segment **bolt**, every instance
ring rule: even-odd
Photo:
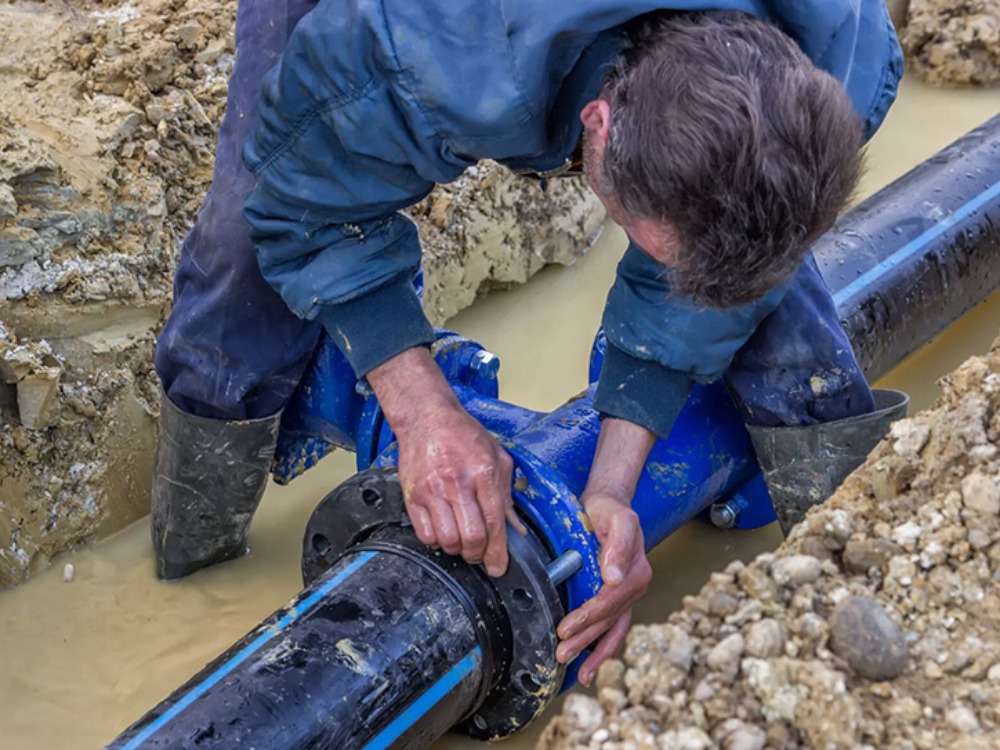
[[[500,365],[500,360],[496,355],[484,350],[479,350],[474,355],[471,361],[471,369],[475,374],[488,380],[496,379]]]
[[[553,585],[558,585],[564,582],[573,574],[582,569],[584,561],[582,556],[577,550],[568,550],[547,565],[545,570],[548,577]]]
[[[363,378],[358,380],[355,387],[356,394],[364,398],[368,398],[374,395],[374,392],[366,379]]]
[[[712,524],[719,528],[725,529],[729,529],[734,527],[737,521],[740,509],[733,500],[728,501],[713,504],[710,509],[709,515]]]

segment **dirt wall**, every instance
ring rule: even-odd
[[[119,3],[74,1],[0,4],[0,216],[0,587],[13,585],[66,549],[124,527],[147,512],[159,387],[151,365],[156,333],[169,310],[172,275],[182,240],[210,183],[215,135],[225,107],[226,82],[233,63],[235,0],[135,0]],[[523,282],[547,263],[570,263],[585,251],[600,230],[604,211],[579,181],[554,181],[547,191],[486,162],[412,210],[424,240],[428,316],[439,324],[489,288]]]

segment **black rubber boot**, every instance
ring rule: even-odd
[[[874,390],[875,412],[817,425],[771,427],[747,426],[783,533],[787,536],[794,525],[803,519],[810,507],[823,503],[853,470],[859,466],[889,430],[892,422],[905,417],[909,398],[905,393],[892,390]]]
[[[247,540],[250,523],[264,490],[273,458],[281,414],[255,420],[228,421],[203,418],[185,413],[164,396],[162,401],[152,495],[152,539],[157,558],[157,576],[164,580],[177,579],[208,566],[245,555],[248,551]]]

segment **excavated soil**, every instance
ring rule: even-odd
[[[929,83],[938,84],[979,85],[1000,83],[1000,4],[995,0],[910,0],[907,24],[901,35],[910,70]]]
[[[973,750],[1000,746],[1000,388],[1000,338],[987,355],[973,358],[941,381],[942,395],[929,410],[897,423],[887,438],[824,506],[813,510],[782,546],[747,565],[737,562],[717,574],[662,625],[638,626],[630,633],[623,660],[604,665],[597,679],[597,697],[570,695],[559,718],[547,728],[539,750],[708,750],[899,748]]]
[[[124,527],[147,511],[158,386],[151,364],[155,335],[169,310],[172,278],[181,242],[210,183],[216,129],[224,112],[227,80],[234,61],[235,0],[130,0],[123,3],[72,1],[0,5],[0,246],[0,588],[20,581],[61,551]],[[548,263],[572,263],[598,235],[604,216],[597,201],[578,180],[553,182],[546,191],[487,162],[435,193],[412,212],[425,240],[426,308],[433,322],[443,322],[488,288],[520,283]]]

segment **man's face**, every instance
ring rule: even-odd
[[[588,184],[603,204],[610,218],[620,226],[637,246],[661,264],[668,266],[677,265],[679,241],[672,228],[652,220],[631,215],[622,207],[602,170],[604,155],[610,130],[610,105],[603,99],[597,99],[587,104],[581,112],[581,120],[584,126],[583,137],[583,158],[584,174]]]

